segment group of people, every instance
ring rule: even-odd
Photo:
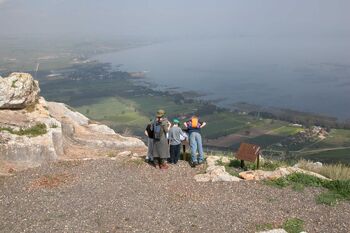
[[[200,121],[198,117],[194,115],[188,121],[184,122],[185,129],[184,132],[181,128],[179,119],[176,118],[172,120],[172,124],[165,116],[165,110],[158,110],[155,118],[150,119],[150,123],[146,126],[145,134],[148,138],[148,152],[146,158],[148,162],[157,168],[164,169],[169,168],[167,163],[174,164],[178,162],[180,155],[182,141],[189,140],[191,152],[191,165],[194,167],[204,162],[204,156],[202,143],[201,130],[207,123]],[[198,156],[196,155],[198,150]]]

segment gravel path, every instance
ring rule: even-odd
[[[282,224],[286,219],[296,217],[304,220],[307,232],[349,232],[350,226],[350,202],[344,202],[333,207],[315,204],[315,196],[323,190],[307,188],[304,192],[296,192],[288,188],[284,189],[273,188],[260,183],[250,182],[228,183],[198,183],[194,181],[193,177],[201,168],[192,169],[185,163],[172,167],[167,171],[157,170],[147,164],[133,161],[115,161],[107,159],[86,161],[59,162],[24,171],[10,177],[0,178],[0,232],[158,232],[255,232],[257,224],[271,223],[277,226]]]

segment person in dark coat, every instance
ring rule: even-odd
[[[168,143],[167,134],[171,126],[171,124],[165,117],[165,111],[163,110],[158,110],[156,116],[156,118],[152,124],[153,134],[153,154],[154,164],[156,168],[165,169],[169,168],[166,162],[169,157],[170,157],[169,152],[169,147]]]

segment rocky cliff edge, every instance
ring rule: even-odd
[[[73,110],[63,103],[49,102],[39,95],[40,91],[39,84],[30,74],[24,73],[13,73],[8,77],[0,78],[0,173],[7,173],[14,169],[19,169],[39,165],[45,162],[61,159],[71,159],[92,158],[122,154],[127,151],[137,156],[141,156],[145,154],[146,148],[143,142],[137,138],[121,136],[108,126],[93,122],[83,115]]]

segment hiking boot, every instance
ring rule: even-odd
[[[204,163],[204,161],[202,160],[198,162],[198,165],[200,165]]]
[[[195,168],[198,164],[198,163],[199,162],[195,161],[191,163],[191,167]]]
[[[160,169],[163,170],[165,170],[169,168],[169,166],[165,163],[164,163],[160,165]]]

